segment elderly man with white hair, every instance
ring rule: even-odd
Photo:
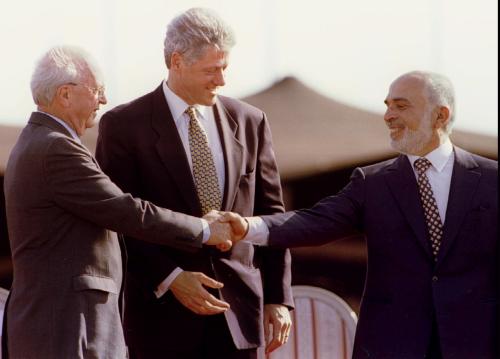
[[[86,129],[94,125],[97,109],[107,101],[99,72],[89,55],[79,48],[61,46],[52,48],[43,55],[36,65],[31,82],[32,93],[37,109],[31,116],[10,155],[6,170],[4,184],[8,230],[13,262],[13,282],[7,304],[5,333],[9,358],[14,359],[105,358],[126,358],[126,349],[120,317],[120,296],[123,276],[120,243],[116,231],[155,243],[192,251],[206,244],[229,244],[229,227],[164,209],[124,193],[101,171],[92,155],[81,143],[80,138]]]

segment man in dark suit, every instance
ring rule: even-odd
[[[37,64],[31,80],[32,95],[39,109],[32,114],[11,153],[7,165],[4,184],[9,238],[12,252],[13,270],[13,283],[7,304],[2,339],[7,338],[7,348],[3,345],[5,359],[8,350],[11,359],[98,358],[126,358],[126,349],[120,317],[119,300],[123,274],[120,245],[115,230],[153,243],[167,245],[186,250],[197,250],[207,238],[207,245],[220,243],[215,236],[224,229],[196,218],[161,208],[124,193],[101,171],[92,155],[79,141],[85,129],[92,126],[100,105],[107,103],[98,70],[87,53],[77,48],[65,46],[50,49]],[[217,304],[224,310],[227,306],[222,302]]]
[[[210,209],[221,209],[234,211],[246,216],[283,212],[282,193],[267,119],[262,111],[238,100],[217,95],[217,90],[223,86],[229,52],[234,43],[234,34],[216,14],[204,9],[190,9],[172,20],[168,27],[165,42],[165,62],[169,70],[167,80],[151,93],[107,112],[101,120],[96,156],[103,169],[123,190],[180,212],[200,216]],[[271,351],[286,341],[290,327],[289,307],[293,305],[290,284],[290,255],[288,250],[257,248],[243,241],[226,253],[205,249],[188,254],[138,242],[132,236],[126,239],[129,261],[126,287],[125,332],[131,358],[254,358],[261,354],[266,329],[272,325],[266,351]],[[230,304],[230,309],[224,313],[203,305],[203,300],[209,293]]]
[[[470,153],[452,145],[449,139],[455,112],[453,88],[449,80],[440,75],[423,72],[410,72],[393,81],[385,101],[387,108],[384,119],[390,131],[392,146],[403,154],[397,158],[355,170],[348,185],[337,195],[325,198],[312,208],[278,215],[251,218],[247,240],[279,247],[320,245],[355,233],[365,233],[368,249],[368,269],[354,345],[353,358],[408,359],[426,358],[483,359],[498,359],[497,344],[499,340],[498,321],[498,224],[497,219],[498,163]],[[240,225],[240,232],[247,230],[245,222],[232,213],[226,217]]]

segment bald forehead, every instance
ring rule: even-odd
[[[426,82],[424,78],[420,76],[413,74],[407,74],[400,77],[393,81],[389,88],[389,92],[384,102],[387,104],[390,101],[414,101],[416,96],[420,97],[424,95],[426,87]]]
[[[406,74],[408,75],[403,75],[398,78],[391,83],[391,88],[395,87],[402,88],[410,88],[413,90],[423,90],[425,87],[427,83],[424,77],[414,74]]]

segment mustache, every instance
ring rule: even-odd
[[[404,125],[403,121],[397,120],[392,120],[394,121],[387,122],[386,125],[388,128],[403,127],[404,127]]]

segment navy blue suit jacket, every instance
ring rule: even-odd
[[[433,312],[436,316],[443,358],[497,358],[495,348],[499,339],[498,324],[498,219],[497,215],[498,163],[454,147],[455,157],[441,249],[435,263],[431,253],[423,210],[420,203],[416,179],[407,156],[402,155],[392,160],[355,170],[349,184],[337,195],[325,198],[310,209],[263,217],[270,228],[270,245],[286,247],[319,245],[360,232],[366,236],[368,251],[368,269],[354,346],[353,358],[410,358],[424,358],[431,334]]]

